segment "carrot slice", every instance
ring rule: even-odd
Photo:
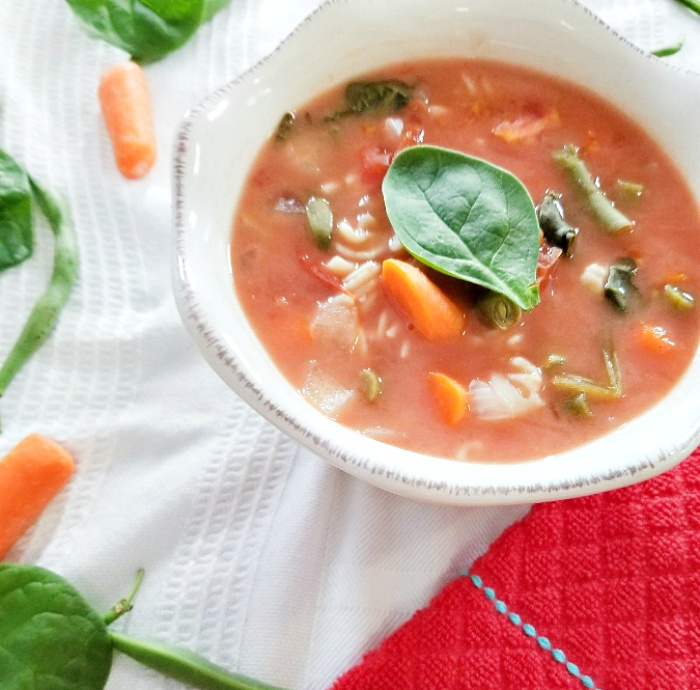
[[[468,408],[468,394],[464,387],[453,378],[443,373],[437,372],[430,372],[428,375],[428,381],[431,393],[437,405],[440,414],[445,424],[452,426],[456,424],[464,418]]]
[[[111,142],[116,163],[119,170],[126,178],[135,179],[142,177],[151,169],[156,157],[156,145],[149,90],[143,69],[132,60],[111,65],[102,75],[98,90],[98,95],[103,117]]]
[[[654,354],[663,355],[670,353],[674,350],[676,343],[669,335],[667,330],[661,326],[642,323],[638,331],[638,339],[647,351]]]
[[[382,281],[386,290],[400,308],[411,320],[418,331],[429,340],[438,340],[452,338],[461,334],[465,326],[465,316],[461,309],[444,294],[442,290],[425,275],[419,268],[405,261],[394,259],[386,259],[382,266]]]
[[[21,535],[35,522],[49,503],[69,479],[74,470],[74,463],[70,455],[61,447],[50,439],[39,434],[31,434],[18,443],[0,462],[0,559],[2,559]]]

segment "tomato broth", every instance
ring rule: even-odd
[[[700,294],[700,215],[687,183],[658,145],[626,115],[584,88],[524,68],[486,61],[442,59],[396,65],[364,77],[356,83],[410,85],[410,94],[365,110],[346,106],[345,83],[287,114],[255,160],[235,214],[231,250],[235,288],[254,330],[282,373],[309,402],[340,423],[385,442],[436,456],[488,462],[527,460],[571,448],[602,435],[640,414],[664,396],[687,368],[698,346],[700,321],[694,298]],[[522,182],[537,208],[550,192],[567,223],[578,231],[571,256],[545,239],[539,244],[538,275],[540,303],[502,330],[480,317],[475,306],[484,289],[433,270],[411,257],[398,240],[387,215],[381,184],[389,165],[400,150],[428,144],[466,153],[508,170]],[[418,267],[459,309],[465,321],[457,336],[428,340],[382,282],[382,264],[390,258]],[[612,233],[591,213],[591,203],[554,155],[568,147],[575,151],[608,201],[633,224]],[[628,293],[633,302],[622,309],[611,299],[605,284],[620,258],[634,266]],[[331,229],[321,241],[310,232],[311,216]],[[445,398],[435,374],[456,385],[459,395]],[[580,382],[581,388],[556,385],[566,379]]]

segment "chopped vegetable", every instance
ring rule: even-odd
[[[334,121],[350,115],[357,115],[372,112],[384,115],[401,110],[411,99],[413,90],[412,86],[402,81],[394,79],[363,82],[350,82],[347,86],[345,92],[346,108],[327,116],[326,121]]]
[[[131,179],[141,178],[151,169],[156,157],[156,143],[151,108],[150,96],[145,75],[141,67],[133,61],[127,61],[114,64],[105,71],[100,81],[98,92],[103,118],[110,138],[117,167],[124,176]]]
[[[16,541],[38,518],[51,501],[64,486],[74,471],[74,462],[70,455],[61,447],[50,439],[39,434],[31,434],[18,443],[0,461],[0,560],[4,557]]]
[[[492,133],[508,143],[514,143],[531,139],[542,133],[544,131],[558,125],[560,121],[559,113],[555,110],[553,110],[544,115],[527,115],[512,121],[501,121],[494,129]]]
[[[552,383],[557,389],[573,395],[584,394],[588,400],[609,400],[621,398],[623,394],[622,383],[617,357],[614,350],[603,348],[603,356],[608,384],[600,384],[586,377],[567,373],[558,374],[552,378]]]
[[[52,275],[45,290],[33,308],[21,332],[0,368],[0,397],[4,394],[16,374],[47,339],[57,323],[60,314],[70,295],[78,274],[78,248],[73,226],[68,215],[61,209],[55,200],[30,177],[30,182],[34,199],[46,218],[55,237],[55,245]]]
[[[324,251],[330,248],[332,237],[334,221],[332,209],[328,201],[321,197],[312,196],[307,200],[306,209],[307,225],[314,241],[317,246]]]
[[[564,213],[559,195],[548,191],[544,196],[542,201],[537,208],[537,214],[539,225],[547,242],[552,245],[561,248],[569,259],[573,256],[575,241],[579,231],[564,220]]]
[[[563,250],[559,247],[551,245],[544,241],[539,249],[536,276],[536,280],[538,287],[542,288],[547,282],[552,275],[559,260],[563,254]]]
[[[540,302],[536,278],[540,233],[534,204],[522,182],[509,172],[480,159],[455,151],[434,146],[422,145],[405,149],[396,155],[384,179],[382,187],[388,217],[397,236],[407,251],[422,263],[445,274],[474,283],[503,295],[525,310],[529,310]]]
[[[671,306],[677,310],[686,311],[693,309],[695,305],[695,299],[693,295],[674,284],[669,283],[664,286],[664,295]]]
[[[609,269],[608,276],[604,288],[604,296],[621,312],[627,312],[632,306],[634,301],[638,295],[638,290],[633,282],[633,278],[637,271],[637,265],[633,258],[628,257],[624,257],[617,260]]]
[[[586,393],[581,392],[566,399],[564,403],[566,411],[574,416],[584,418],[593,416],[593,414]]]
[[[405,261],[394,259],[386,259],[382,265],[382,282],[386,290],[399,307],[410,319],[419,333],[429,340],[441,340],[460,336],[465,326],[465,317],[461,309],[446,296],[444,292],[417,267]]]
[[[361,393],[367,401],[374,402],[378,399],[382,392],[382,379],[372,368],[366,368],[361,371],[359,387]]]
[[[282,117],[276,129],[275,138],[281,141],[285,141],[293,128],[296,118],[293,112],[287,112]]]
[[[360,153],[362,177],[365,182],[381,182],[389,167],[394,156],[394,153],[386,150],[377,146],[363,147]]]
[[[460,422],[464,417],[468,408],[468,395],[466,389],[452,377],[440,372],[429,372],[428,377],[428,382],[432,396],[436,403],[439,413],[445,424],[452,426]]]
[[[579,156],[578,151],[574,145],[567,145],[561,151],[554,153],[554,158],[562,167],[568,171],[572,179],[580,190],[586,195],[589,207],[594,216],[608,232],[614,233],[624,230],[631,229],[634,223],[621,212],[614,205],[602,191],[596,183],[583,160]]]
[[[504,296],[494,292],[486,291],[477,299],[476,304],[477,313],[480,319],[488,325],[502,330],[506,330],[517,324],[520,320],[522,312],[519,306]]]
[[[645,350],[655,354],[664,355],[670,353],[675,349],[676,343],[671,338],[665,328],[659,325],[651,325],[642,323],[637,333],[639,342],[644,346]]]
[[[617,189],[623,194],[628,197],[640,197],[644,192],[644,185],[640,183],[627,180],[618,179],[617,184]]]

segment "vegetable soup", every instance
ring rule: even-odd
[[[664,396],[687,368],[697,349],[700,329],[700,213],[681,174],[654,141],[626,115],[581,87],[519,67],[486,61],[441,58],[397,65],[342,85],[285,114],[256,159],[235,214],[231,250],[235,288],[249,320],[278,368],[307,401],[340,423],[387,443],[451,459],[491,462],[525,460],[563,451],[599,436],[632,419]]]

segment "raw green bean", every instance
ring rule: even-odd
[[[110,630],[109,635],[115,648],[138,662],[169,677],[204,690],[284,690],[275,686],[268,685],[240,674],[232,673],[189,651],[155,641],[140,640]]]
[[[34,199],[38,206],[45,216],[55,237],[55,248],[52,274],[46,289],[34,306],[22,330],[0,369],[0,396],[2,396],[17,373],[46,340],[54,328],[60,313],[70,294],[76,279],[78,270],[78,248],[73,226],[67,213],[61,210],[57,202],[30,177],[30,183]]]

